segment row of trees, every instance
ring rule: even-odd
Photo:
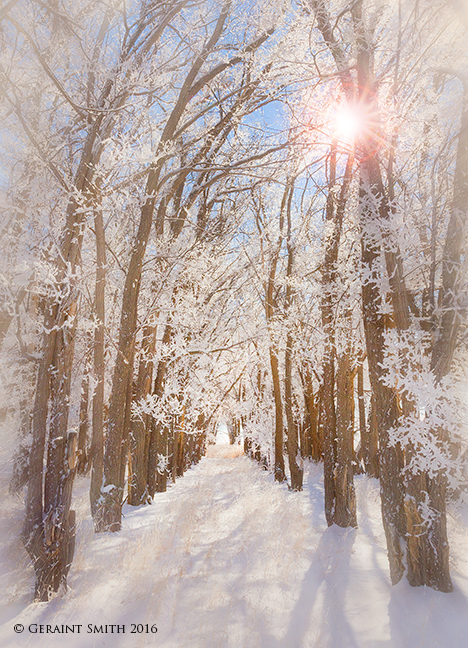
[[[353,475],[360,470],[380,479],[383,518],[393,584],[403,575],[405,544],[409,583],[451,590],[445,511],[447,492],[459,488],[462,448],[456,385],[463,359],[465,288],[464,225],[468,208],[468,144],[465,81],[464,18],[444,1],[402,2],[394,6],[361,0],[351,4],[308,0],[299,4],[187,0],[100,4],[83,0],[70,5],[20,0],[1,9],[3,238],[8,243],[2,265],[0,343],[11,362],[3,377],[9,391],[10,413],[21,429],[12,485],[16,491],[27,488],[22,539],[36,570],[36,596],[43,601],[65,581],[73,558],[75,522],[70,500],[76,471],[91,472],[90,499],[96,532],[120,530],[122,501],[143,505],[200,458],[220,419],[228,420],[233,440],[242,433],[246,450],[294,490],[302,490],[304,458],[324,462],[325,512],[328,524],[357,525]]]

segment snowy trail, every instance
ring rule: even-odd
[[[23,579],[23,593],[18,599],[18,585],[5,587],[10,603],[4,609],[0,632],[1,646],[66,646],[74,647],[113,646],[120,648],[159,646],[166,648],[420,648],[462,648],[468,645],[468,571],[465,528],[459,525],[452,540],[454,559],[459,573],[455,575],[455,592],[447,596],[430,590],[410,588],[405,582],[390,588],[376,481],[358,478],[359,529],[326,528],[323,512],[323,493],[319,467],[309,466],[304,493],[291,493],[243,455],[238,447],[214,446],[206,457],[165,493],[157,495],[153,505],[137,509],[126,507],[123,529],[119,534],[104,534],[94,538],[85,492],[76,502],[80,523],[76,558],[70,574],[70,591],[47,604],[29,604],[31,575]],[[30,634],[29,624],[82,625],[80,634]],[[132,624],[157,625],[157,633],[131,634]],[[88,625],[107,626],[107,633],[87,633]],[[16,635],[12,627],[20,622],[27,629]],[[125,633],[116,633],[116,624],[125,625]]]

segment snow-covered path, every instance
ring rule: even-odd
[[[465,648],[468,640],[468,567],[465,529],[459,522],[452,538],[455,591],[448,596],[424,589],[411,589],[405,582],[390,588],[376,481],[358,478],[359,530],[327,528],[323,515],[323,495],[319,467],[309,466],[306,489],[301,493],[291,493],[241,453],[238,447],[220,446],[211,447],[209,455],[165,493],[157,495],[152,506],[126,509],[122,533],[94,537],[85,491],[76,503],[81,520],[76,557],[70,575],[70,590],[47,604],[29,604],[31,573],[15,588],[8,580],[5,594],[11,602],[4,609],[0,628],[1,646],[67,646],[85,648],[94,646],[188,648],[327,648]],[[74,625],[75,633],[30,634],[30,624]],[[158,633],[131,633],[132,624],[141,624],[144,631],[155,625]],[[107,626],[107,632],[88,632],[88,626]],[[13,625],[20,623],[26,627],[23,633],[15,634]],[[125,633],[117,631],[117,625],[125,625]]]

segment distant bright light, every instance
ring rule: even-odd
[[[333,116],[333,124],[334,134],[337,140],[350,144],[354,143],[361,135],[365,127],[364,120],[362,113],[357,106],[353,107],[343,103],[335,112]]]

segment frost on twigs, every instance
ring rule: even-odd
[[[156,469],[158,474],[162,475],[166,473],[169,462],[168,463],[168,458],[162,454],[158,453],[158,458],[157,467]]]
[[[433,479],[444,477],[451,492],[459,492],[466,482],[460,458],[466,450],[466,441],[462,438],[463,424],[467,417],[466,404],[463,400],[461,391],[462,383],[453,376],[448,376],[438,383],[430,367],[430,357],[428,350],[430,341],[426,335],[409,332],[405,333],[390,331],[387,335],[387,354],[385,362],[387,384],[397,390],[401,403],[405,402],[410,404],[404,417],[400,417],[398,426],[391,431],[390,442],[394,445],[399,443],[405,452],[407,463],[405,470],[407,474],[417,475],[422,473]]]

